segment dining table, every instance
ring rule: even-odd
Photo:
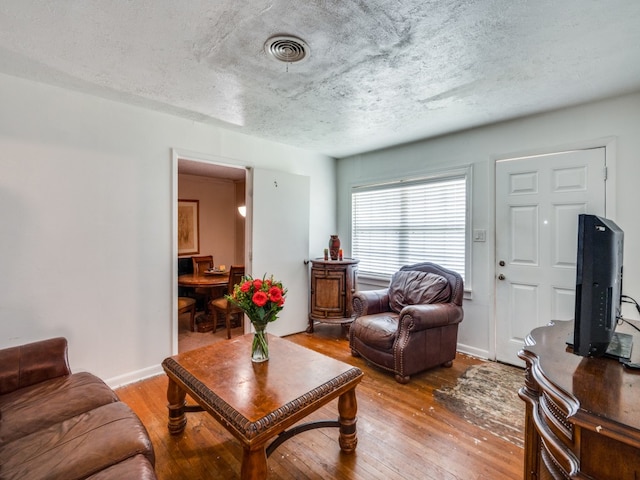
[[[206,332],[214,330],[216,320],[209,310],[208,305],[209,301],[213,298],[213,293],[216,289],[222,294],[227,293],[226,290],[229,280],[229,271],[207,271],[200,273],[191,273],[183,274],[178,276],[178,286],[196,289],[196,288],[205,289],[207,293],[205,304],[205,312],[197,317],[195,323],[197,332]]]
[[[227,270],[223,272],[199,273],[191,273],[183,274],[178,276],[178,285],[185,287],[200,287],[205,288],[226,287],[229,280],[229,274]]]

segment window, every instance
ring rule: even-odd
[[[388,280],[403,265],[429,261],[459,273],[464,279],[467,275],[468,235],[467,221],[470,169],[432,178],[358,187],[352,190],[352,252],[354,257],[359,259],[359,277]]]

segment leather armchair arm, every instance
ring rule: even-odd
[[[459,323],[463,320],[463,308],[451,303],[441,303],[439,304],[430,304],[412,305],[404,307],[400,313],[398,331],[409,330],[413,332]]]
[[[58,337],[19,346],[7,348],[0,350],[0,395],[56,377],[67,375],[71,373],[68,362],[67,339]]]
[[[389,301],[388,288],[383,288],[385,289],[358,291],[354,294],[352,300],[353,310],[356,317],[389,311]]]

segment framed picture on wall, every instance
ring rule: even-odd
[[[199,200],[182,200],[178,199],[178,213],[177,217],[178,223],[178,255],[199,254]]]

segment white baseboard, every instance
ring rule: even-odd
[[[147,368],[127,373],[127,374],[105,380],[105,382],[110,388],[114,389],[149,378],[155,376],[165,373],[161,365],[155,365]]]
[[[458,352],[473,356],[481,359],[496,360],[489,357],[489,351],[480,349],[467,345],[461,344],[457,344],[457,350]]]

